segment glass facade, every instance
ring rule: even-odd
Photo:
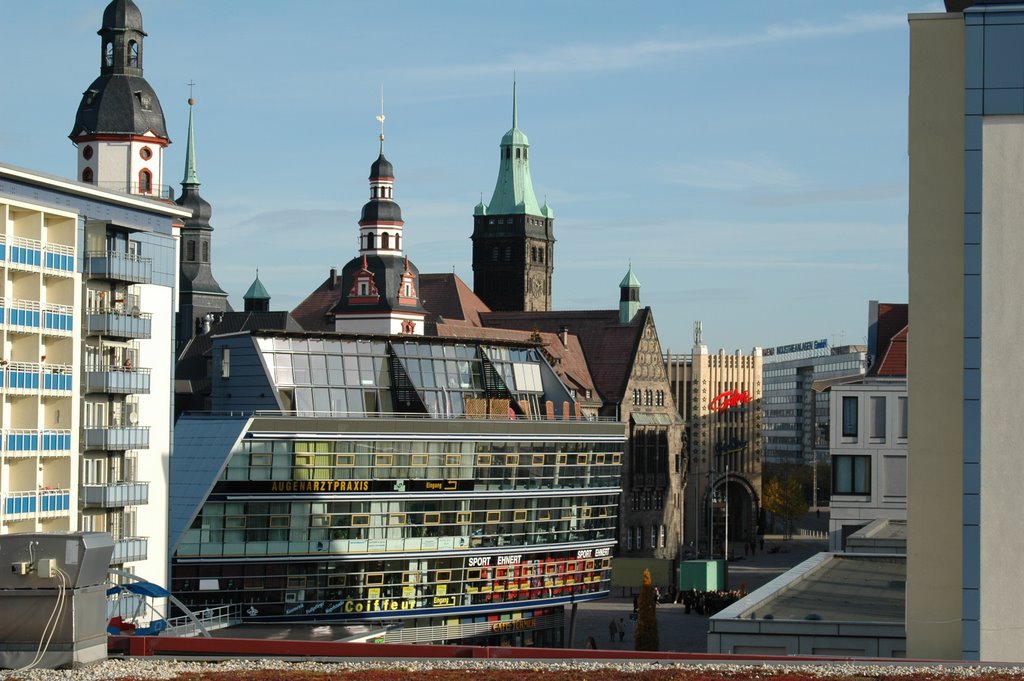
[[[297,409],[255,414],[228,451],[220,451],[220,471],[204,481],[209,490],[177,538],[172,565],[172,592],[193,610],[234,603],[247,621],[305,620],[366,623],[386,629],[383,641],[562,645],[563,604],[607,597],[618,513],[624,436],[621,423],[547,417],[549,401],[569,396],[535,348],[446,342],[439,339],[368,339],[339,335],[254,334],[251,345],[235,342],[229,353],[232,368],[252,365],[245,353],[254,352],[285,404],[292,398]],[[183,416],[175,433],[182,479],[172,474],[172,485],[196,483],[212,452],[201,436],[203,416]],[[189,457],[206,462],[190,468]]]

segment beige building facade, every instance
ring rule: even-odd
[[[909,287],[912,333],[909,344],[909,392],[907,628],[909,656],[1020,661],[1020,632],[1024,625],[1024,600],[1019,587],[1019,570],[1024,544],[1014,500],[1024,480],[1024,467],[1020,466],[1018,388],[1024,378],[1024,365],[1014,360],[1024,329],[1024,319],[1019,300],[1019,264],[1024,256],[1020,184],[1024,177],[1024,65],[1019,53],[1024,40],[1024,14],[1018,4],[949,2],[945,14],[911,15],[909,150],[910,154]]]
[[[754,348],[750,354],[718,352],[712,355],[705,344],[696,343],[690,354],[666,354],[666,369],[680,417],[684,420],[684,455],[687,461],[684,489],[682,544],[691,555],[707,555],[711,538],[711,554],[721,555],[726,537],[733,551],[742,551],[743,542],[755,539],[760,530],[762,467],[762,354],[760,348]]]

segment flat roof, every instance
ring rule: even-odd
[[[714,620],[739,619],[761,619],[838,622],[874,622],[900,624],[904,622],[905,604],[906,556],[892,555],[820,553],[715,615]]]
[[[158,200],[111,190],[102,189],[94,185],[21,168],[0,162],[0,177],[4,177],[46,187],[57,191],[85,196],[95,199],[120,204],[177,217],[192,217],[192,210],[179,206],[173,202]]]

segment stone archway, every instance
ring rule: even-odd
[[[711,481],[705,489],[702,506],[703,550],[708,551],[712,557],[720,557],[724,555],[723,546],[727,536],[729,545],[734,552],[742,552],[744,542],[757,539],[760,517],[760,500],[754,485],[742,474],[731,472],[726,474],[720,474]],[[707,536],[711,539],[711,547],[708,546]]]

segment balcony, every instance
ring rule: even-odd
[[[130,339],[151,339],[152,315],[148,313],[128,313],[112,309],[101,309],[97,308],[87,310],[85,327],[88,334]]]
[[[140,537],[130,537],[115,540],[114,545],[113,555],[111,559],[111,564],[120,564],[137,561],[145,560],[148,555],[148,539]]]
[[[42,489],[37,491],[21,492],[14,492],[3,496],[3,500],[1,509],[3,515],[10,519],[26,518],[35,516],[42,517],[55,517],[68,515],[70,506],[70,490],[64,489]]]
[[[106,485],[82,485],[82,496],[84,504],[88,507],[103,507],[107,508],[143,505],[148,504],[148,482],[119,482]]]
[[[124,252],[116,251],[87,252],[85,259],[85,274],[91,277],[143,284],[151,283],[153,266],[151,258],[144,258]]]
[[[151,370],[146,368],[120,367],[113,366],[105,369],[88,369],[84,372],[85,380],[85,391],[90,392],[98,392],[120,394],[148,394],[150,390],[150,376]]]
[[[7,364],[0,360],[0,385],[7,387],[8,392],[18,394],[38,394],[41,388],[45,393],[68,394],[73,390],[74,382],[71,366],[36,363],[14,362]]]
[[[99,449],[117,451],[139,449],[147,449],[149,445],[149,427],[127,427],[113,426],[111,427],[85,427],[84,432],[85,437],[84,447],[88,449]]]
[[[3,448],[8,456],[34,456],[38,454],[45,456],[64,456],[70,454],[72,439],[70,430],[7,429],[2,432],[2,440]]]

